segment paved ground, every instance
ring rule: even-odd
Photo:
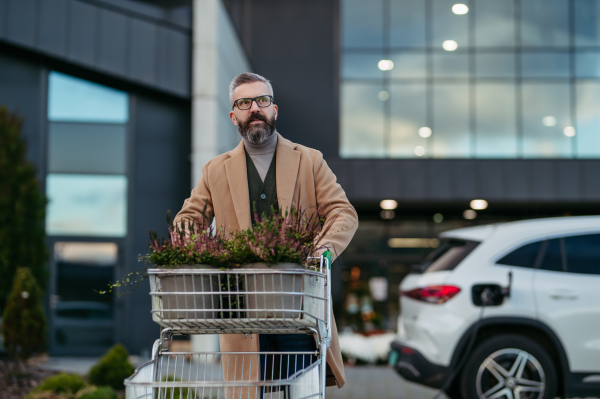
[[[327,388],[326,397],[328,399],[423,399],[432,399],[438,391],[420,386],[403,380],[398,375],[394,370],[388,367],[378,366],[358,366],[354,367],[345,367],[345,371],[347,383],[341,390],[333,387]],[[441,394],[439,399],[448,399],[445,395]]]

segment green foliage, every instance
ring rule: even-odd
[[[186,388],[170,388],[159,388],[155,389],[155,394],[156,398],[163,399],[179,398],[192,399],[196,399],[196,396],[194,390]],[[172,375],[162,376],[162,382],[179,382],[184,380],[177,378]]]
[[[58,393],[47,391],[37,391],[31,393],[26,396],[26,399],[73,399],[73,396],[69,394],[62,393]]]
[[[6,351],[13,357],[24,359],[29,358],[32,354],[42,352],[45,346],[46,328],[46,321],[42,301],[43,294],[31,272],[28,268],[18,268],[14,277],[13,287],[8,299],[3,315],[2,334]]]
[[[106,354],[90,371],[88,375],[90,383],[99,386],[108,386],[116,390],[120,390],[124,388],[123,380],[132,375],[134,371],[134,368],[128,360],[128,352],[122,344],[117,344],[110,349]]]
[[[116,391],[112,388],[108,386],[97,387],[95,386],[90,386],[81,390],[75,395],[75,399],[117,399],[117,395]]]
[[[26,399],[46,399],[43,393],[44,392],[55,394],[62,394],[69,399],[76,393],[87,385],[83,377],[75,374],[61,373],[49,377],[43,380],[40,385],[35,388],[32,392],[27,395]],[[53,398],[52,396],[48,396],[48,398]]]
[[[9,112],[6,107],[0,107],[0,276],[0,309],[4,309],[17,267],[28,267],[43,290],[47,284],[48,274],[45,265],[48,258],[48,254],[45,242],[45,212],[47,201],[39,186],[34,165],[26,159],[27,146],[21,135],[23,120],[17,114]]]

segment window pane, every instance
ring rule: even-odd
[[[592,235],[586,235],[564,238],[564,242],[567,262],[567,270],[571,273],[600,274],[600,234],[594,234]]]
[[[600,109],[600,82],[581,82],[577,84],[576,117],[577,121],[575,141],[577,144],[577,156],[580,158],[596,158],[600,157],[600,112],[597,111]]]
[[[124,174],[126,170],[125,160],[126,156],[126,126],[119,124],[101,124],[66,122],[50,122],[49,129],[48,167],[50,172],[59,173],[90,173],[113,174]]]
[[[570,99],[569,83],[544,84],[540,83],[523,83],[522,88],[523,98],[522,102],[523,122],[523,156],[528,157],[562,157],[570,157],[572,152],[570,138],[564,135],[564,128],[571,125],[569,109]]]
[[[128,97],[127,93],[81,79],[55,72],[50,72],[49,79],[48,119],[52,121],[64,121],[124,123],[128,121]]]
[[[499,264],[532,268],[535,266],[535,262],[537,258],[542,242],[538,240],[538,242],[531,243],[523,246],[513,251],[496,262]]]
[[[383,0],[371,0],[367,2],[360,0],[342,0],[341,4],[342,42],[344,47],[383,47]]]
[[[460,49],[468,46],[468,14],[460,15],[452,13],[452,6],[457,2],[453,0],[433,0],[432,5],[433,18],[432,25],[433,36],[431,45],[436,49],[442,49],[443,42],[447,40],[453,40],[458,43],[458,48]]]
[[[382,79],[384,75],[383,71],[379,69],[378,64],[383,58],[382,53],[377,52],[375,53],[347,53],[342,55],[342,78],[351,79]]]
[[[514,47],[515,43],[515,36],[514,15],[515,13],[513,1],[500,1],[476,0],[474,9],[475,17],[475,34],[474,39],[476,47]]]
[[[340,156],[345,157],[383,157],[385,153],[384,142],[384,120],[383,103],[380,99],[381,85],[377,85],[350,83],[342,83],[341,88],[341,143]]]
[[[600,15],[600,2],[597,0],[574,0],[575,20],[575,46],[587,46],[600,45],[600,31],[599,27]]]
[[[495,53],[491,54],[483,53],[475,54],[476,74],[477,78],[511,78],[515,77],[515,53]]]
[[[427,141],[431,139],[422,137],[418,134],[420,128],[427,127],[426,116],[426,84],[408,84],[406,85],[393,85],[390,90],[391,112],[391,143],[390,154],[394,157],[417,157],[416,153],[426,156],[427,145]],[[420,146],[424,150],[416,149]]]
[[[544,270],[553,271],[563,271],[562,257],[561,252],[560,243],[560,239],[552,239],[554,240],[549,240],[546,249],[544,256],[540,265],[540,269]]]
[[[456,78],[469,78],[469,58],[468,54],[462,53],[435,53],[433,56],[433,72],[435,78],[445,78],[449,77]]]
[[[523,0],[521,3],[521,41],[523,46],[569,46],[569,15],[568,0]]]
[[[435,84],[434,89],[433,101],[434,105],[433,142],[433,156],[437,158],[450,157],[468,157],[470,153],[469,103],[469,93],[467,84]]]
[[[425,13],[426,1],[402,0],[395,0],[390,2],[390,34],[391,32],[390,45],[393,47],[426,47],[426,32]]]
[[[515,158],[517,154],[516,108],[515,103],[515,85],[511,83],[478,83],[476,87],[476,126],[477,130],[476,141],[476,156],[482,158]]]
[[[47,211],[46,226],[47,235],[81,235],[122,237],[126,235],[127,229],[127,178],[122,176],[47,174],[47,195],[50,200]]]
[[[522,57],[522,77],[569,77],[570,67],[569,54],[565,52],[539,53],[531,53],[523,52]]]
[[[600,52],[584,51],[579,51],[575,53],[575,72],[577,77],[590,78],[596,78],[600,77]]]
[[[391,57],[392,62],[394,63],[394,66],[389,75],[393,78],[427,78],[426,57],[426,53],[404,52],[400,53],[394,53]]]

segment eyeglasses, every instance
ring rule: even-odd
[[[256,102],[259,107],[263,108],[267,107],[271,105],[273,100],[273,97],[269,95],[266,95],[253,98],[242,98],[235,100],[232,109],[237,105],[238,109],[243,110],[247,110],[251,108],[253,102]]]

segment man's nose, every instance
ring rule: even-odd
[[[258,113],[262,112],[259,110],[261,110],[257,103],[257,101],[252,101],[251,110],[252,113]]]

